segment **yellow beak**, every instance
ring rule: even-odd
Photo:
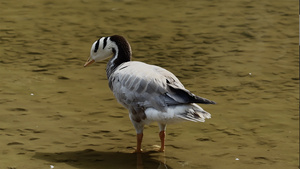
[[[95,62],[95,60],[93,60],[90,56],[84,65],[84,67],[85,67]]]

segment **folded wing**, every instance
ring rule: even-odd
[[[209,100],[195,95],[186,89],[174,74],[158,66],[150,65],[140,62],[126,62],[119,66],[115,71],[109,78],[109,85],[114,94],[119,102],[123,104],[127,108],[131,109],[136,107],[144,109],[149,108],[154,108],[158,110],[164,110],[166,106],[173,105],[193,103],[214,104],[216,103]]]

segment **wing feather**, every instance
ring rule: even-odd
[[[140,107],[147,108],[151,107],[160,110],[164,110],[167,105],[171,105],[193,103],[200,103],[213,104],[214,102],[200,97],[193,94],[185,88],[175,75],[165,69],[157,66],[135,61],[127,62],[122,64],[113,72],[109,78],[109,85],[114,94],[119,102],[129,109],[133,107]]]

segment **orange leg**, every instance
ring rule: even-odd
[[[159,136],[161,141],[161,147],[159,151],[162,152],[166,151],[165,150],[165,131],[164,130],[159,132]]]
[[[143,133],[139,133],[141,134],[137,134],[137,148],[135,152],[137,153],[141,153],[142,152],[141,145],[143,137]]]

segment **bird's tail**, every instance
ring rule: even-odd
[[[201,107],[194,103],[193,103],[186,105],[185,111],[182,113],[177,114],[177,116],[183,119],[195,122],[205,122],[205,119],[207,119],[211,118],[211,114],[202,109]]]

